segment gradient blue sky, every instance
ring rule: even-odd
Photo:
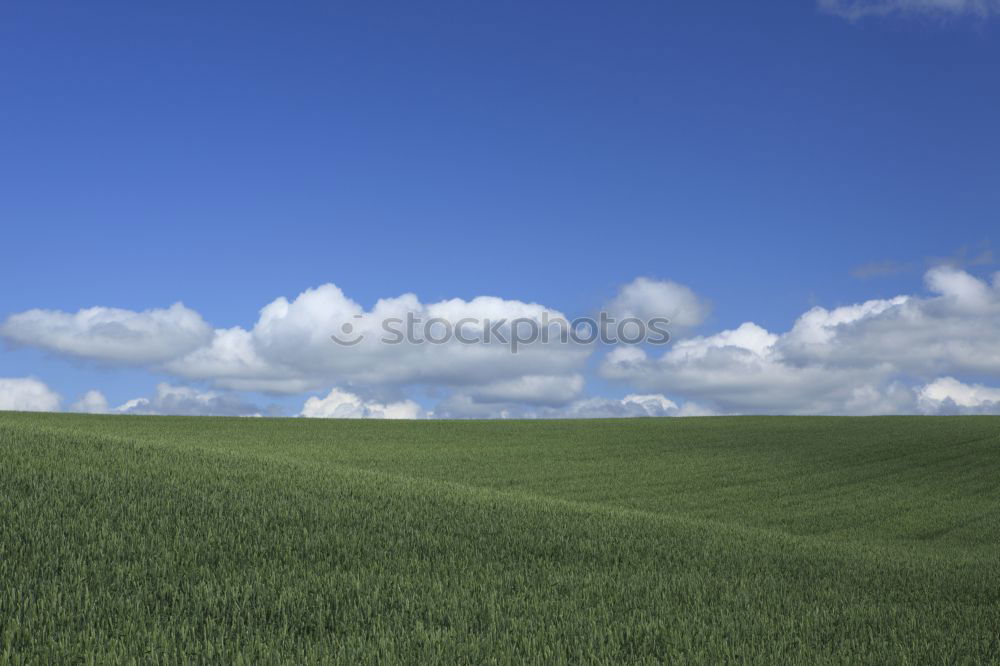
[[[0,318],[34,308],[71,312],[96,305],[142,311],[181,301],[216,327],[253,326],[261,306],[330,281],[367,309],[378,299],[414,291],[423,302],[488,295],[539,303],[573,314],[590,312],[639,275],[682,283],[712,306],[698,332],[707,335],[751,321],[770,331],[787,331],[806,310],[924,292],[924,271],[944,259],[987,282],[995,269],[990,254],[1000,226],[1000,25],[991,2],[961,4],[962,11],[898,11],[854,17],[844,6],[807,2],[368,2],[13,2],[0,4],[0,215],[2,243]],[[113,405],[152,391],[157,382],[190,383],[153,368],[108,365],[11,343],[0,355],[0,377],[39,377],[69,403],[89,388],[101,389]],[[596,357],[586,371],[588,395],[619,396],[634,389],[595,372]],[[252,397],[295,411],[305,395]],[[971,382],[990,378],[987,371],[967,373]],[[430,405],[421,388],[406,394]]]

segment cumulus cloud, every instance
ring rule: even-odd
[[[607,356],[600,371],[606,378],[621,380],[643,390],[664,390],[706,403],[722,413],[875,413],[898,410],[899,405],[887,403],[880,387],[882,375],[878,370],[834,371],[823,367],[797,366],[787,364],[773,346],[779,337],[749,322],[736,329],[709,336],[686,340],[658,358],[653,358],[640,348],[618,348]]]
[[[385,419],[417,419],[423,417],[423,410],[418,404],[410,400],[382,403],[363,399],[356,394],[335,388],[322,398],[310,397],[303,406],[300,416],[314,418],[332,418],[355,419],[362,418]]]
[[[260,391],[272,393],[296,394],[317,388],[322,382],[321,373],[301,371],[279,359],[266,359],[259,354],[253,333],[239,327],[216,330],[210,343],[185,356],[165,364],[165,370],[175,375],[190,379],[207,380],[222,388],[236,390]],[[331,353],[336,350],[328,349]]]
[[[952,373],[987,373],[1000,376],[1000,276],[990,284],[954,267],[938,266],[925,275],[930,297],[903,296],[831,309],[815,308],[803,314],[788,332],[778,335],[750,322],[720,333],[678,341],[659,357],[638,348],[617,348],[605,358],[600,373],[641,389],[665,391],[701,401],[722,412],[866,414],[916,411],[917,398],[907,379],[932,377]]]
[[[466,393],[476,402],[488,403],[517,402],[538,405],[561,405],[567,403],[580,395],[584,386],[583,375],[575,374],[566,376],[554,375],[527,375],[513,379],[489,383],[469,389]]]
[[[696,326],[703,322],[710,309],[707,303],[703,302],[689,287],[670,281],[662,281],[641,277],[623,286],[614,299],[605,305],[605,311],[618,320],[634,317],[644,321],[654,318],[668,318],[674,328],[688,328]]]
[[[140,312],[108,307],[94,307],[80,310],[75,313],[37,309],[11,315],[0,326],[0,336],[17,345],[29,345],[59,354],[111,363],[134,364],[151,364],[160,363],[186,354],[209,342],[212,336],[212,329],[198,314],[179,303],[165,309],[153,309]]]
[[[32,377],[24,378],[0,378],[0,410],[25,411],[58,411],[60,404],[60,396],[49,388],[45,383]]]
[[[708,309],[703,300],[682,284],[640,278],[624,286],[607,308],[616,317],[670,316],[682,331],[668,348],[617,345],[602,359],[600,375],[625,384],[631,393],[624,400],[585,396],[584,369],[594,347],[557,341],[522,346],[515,355],[506,342],[463,344],[454,337],[440,344],[385,343],[390,320],[400,332],[408,319],[416,323],[418,338],[427,333],[426,322],[507,321],[497,329],[510,338],[512,321],[521,318],[541,326],[562,314],[538,304],[488,297],[423,303],[413,294],[380,300],[367,310],[331,284],[304,291],[293,299],[279,298],[263,307],[254,326],[202,331],[202,317],[181,307],[140,313],[99,307],[72,315],[34,311],[11,316],[4,324],[3,334],[29,344],[29,330],[39,346],[97,360],[157,358],[146,366],[186,380],[211,382],[216,391],[161,383],[156,394],[110,409],[100,393],[90,392],[72,406],[73,410],[135,413],[256,414],[261,410],[229,391],[258,391],[294,394],[346,386],[307,400],[301,415],[336,417],[422,417],[418,403],[398,398],[404,391],[423,390],[441,398],[432,415],[457,418],[615,416],[670,416],[707,413],[869,414],[911,412],[942,413],[950,409],[989,411],[992,399],[973,404],[956,388],[942,398],[940,382],[956,377],[1000,378],[1000,274],[987,281],[953,265],[938,265],[925,273],[926,293],[805,311],[785,332],[774,332],[752,322],[711,334],[691,336],[690,329],[703,322]],[[358,343],[339,346],[329,338],[333,333]],[[967,384],[976,395],[989,395],[987,387]],[[127,352],[117,349],[111,340],[121,340]],[[394,396],[391,400],[366,398],[371,395]],[[82,340],[70,345],[75,330]]]
[[[621,399],[597,397],[581,398],[560,406],[530,405],[514,402],[503,403],[478,401],[468,394],[458,393],[441,402],[434,410],[432,416],[438,418],[521,418],[525,419],[590,418],[669,417],[713,415],[712,411],[700,405],[689,402],[681,406],[661,394],[630,394]]]
[[[141,397],[130,400],[114,409],[113,413],[157,415],[162,414],[212,416],[263,416],[262,411],[259,407],[244,401],[237,395],[212,391],[202,391],[191,387],[170,385],[166,383],[159,383],[153,397]]]
[[[253,326],[211,330],[199,315],[179,304],[168,309],[137,312],[101,306],[71,313],[34,310],[9,316],[0,331],[8,340],[80,358],[138,364],[190,381],[204,381],[221,390],[297,394],[336,385],[444,388],[475,404],[515,403],[558,408],[580,398],[584,383],[581,372],[594,347],[561,339],[558,321],[568,319],[560,312],[539,304],[488,296],[423,303],[413,294],[381,299],[367,310],[332,283],[305,290],[293,299],[279,297],[263,307]],[[615,317],[670,318],[673,327],[688,328],[702,322],[709,308],[687,287],[674,282],[640,278],[624,286],[607,307]],[[546,328],[553,333],[547,342],[534,341],[512,353],[510,341],[520,332]],[[162,411],[155,398],[143,398],[129,408]],[[80,402],[80,410],[104,408],[95,397]],[[443,343],[417,342],[441,335],[451,329],[452,335]],[[352,344],[335,344],[332,334]]]
[[[0,326],[0,334],[12,343],[32,346],[70,356],[104,362],[136,364],[187,380],[206,381],[223,390],[296,394],[336,384],[462,386],[490,385],[482,391],[531,391],[532,376],[562,377],[571,386],[592,351],[590,347],[560,340],[555,332],[548,343],[522,345],[514,355],[508,343],[518,329],[514,322],[522,319],[539,328],[565,316],[539,304],[487,296],[422,303],[414,294],[382,299],[367,311],[331,283],[303,291],[295,299],[279,298],[264,306],[252,328],[235,327],[213,330],[197,313],[178,304],[166,309],[138,312],[101,306],[70,313],[37,309],[11,315]],[[438,336],[463,319],[466,323],[461,329],[463,339],[480,341],[467,345],[454,334],[443,344],[413,344],[407,328],[420,340]],[[330,338],[333,333],[358,344],[338,345]],[[488,326],[490,339],[482,340]]]
[[[136,399],[116,410],[132,413],[235,413],[244,411],[244,405],[222,403],[235,391],[298,394],[335,385],[399,388],[409,386],[465,392],[470,399],[484,403],[516,402],[557,407],[580,397],[584,383],[580,372],[593,350],[591,346],[561,341],[557,324],[549,341],[523,345],[513,354],[509,343],[516,334],[567,318],[559,311],[537,304],[488,296],[423,303],[413,294],[381,299],[367,310],[331,283],[305,290],[293,299],[280,297],[262,307],[254,326],[211,329],[198,314],[178,304],[168,309],[137,312],[100,306],[73,313],[33,310],[12,315],[0,326],[0,334],[10,341],[80,358],[140,365],[184,380],[208,382],[222,392],[195,396],[188,389],[159,387],[157,396]],[[687,288],[671,283],[639,283],[626,288],[617,301],[631,308],[655,309],[657,297],[667,306],[685,305],[682,319],[701,306]],[[73,407],[82,411],[109,411],[108,405],[95,394],[83,398]],[[453,334],[441,344],[423,341],[445,333],[450,327]],[[332,335],[358,344],[337,345]],[[306,411],[327,409],[315,404]]]
[[[84,394],[81,398],[70,407],[70,411],[82,413],[90,413],[99,414],[108,413],[110,410],[108,402],[103,393],[97,390],[90,390]]]
[[[550,411],[544,416],[558,418],[611,418],[634,417],[674,417],[715,415],[711,410],[690,401],[680,406],[661,394],[630,394],[619,400],[595,397],[578,400],[563,408]]]
[[[853,21],[874,16],[921,14],[945,16],[970,16],[984,18],[993,16],[1000,12],[1000,0],[818,0],[818,5],[821,10]]]
[[[903,297],[828,310],[815,308],[801,317],[792,330],[780,343],[782,357],[797,365],[823,364],[835,368],[867,368],[883,363],[898,372],[926,378],[950,374],[973,373],[1000,374],[1000,345],[997,340],[1000,329],[1000,280],[996,275],[990,284],[956,268],[941,266],[929,270],[925,277],[926,287],[935,295],[929,298]]]
[[[921,387],[918,392],[918,402],[921,411],[928,414],[1000,414],[1000,388],[987,387],[981,384],[966,384],[952,377],[942,377]]]
[[[544,322],[564,315],[538,304],[481,296],[468,301],[456,299],[424,304],[412,294],[380,300],[367,312],[332,283],[305,291],[292,301],[282,297],[265,306],[252,329],[235,328],[216,331],[211,343],[165,365],[167,371],[186,378],[208,380],[223,388],[286,393],[297,393],[335,383],[351,382],[372,385],[476,385],[517,379],[533,375],[575,375],[592,350],[577,344],[562,344],[555,335],[549,343],[524,346],[513,355],[508,344],[494,338],[490,343],[464,344],[454,336],[441,344],[411,344],[404,336],[407,320],[415,322],[411,327],[417,339],[442,337],[446,327],[464,319],[479,322],[508,322],[498,329],[509,341],[511,321],[526,318],[541,327]],[[471,323],[462,328],[465,339],[474,339],[483,326]],[[332,333],[340,336],[353,345],[338,345],[331,340]],[[427,326],[434,319],[439,324]]]

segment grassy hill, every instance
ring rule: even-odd
[[[2,413],[0,425],[0,663],[83,661],[295,663],[326,662],[540,662],[976,663],[1000,661],[1000,417],[773,418],[769,417],[576,421],[402,422],[135,417]]]

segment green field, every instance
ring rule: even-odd
[[[1000,417],[756,417],[575,421],[397,422],[2,414],[0,422],[0,663],[215,662],[256,664],[325,662],[568,663],[980,663],[1000,660]]]

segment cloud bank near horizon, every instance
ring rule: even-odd
[[[163,413],[255,416],[279,414],[274,408],[262,408],[241,396],[240,392],[303,396],[299,416],[342,418],[549,418],[770,413],[805,414],[1000,413],[1000,389],[990,387],[989,380],[1000,383],[1000,273],[986,281],[956,266],[941,265],[925,272],[925,292],[831,308],[815,307],[799,316],[786,332],[772,332],[752,322],[710,334],[695,334],[710,312],[706,300],[681,283],[639,278],[625,285],[604,308],[619,317],[671,316],[676,339],[667,347],[541,343],[524,347],[514,354],[502,344],[383,344],[369,327],[386,317],[526,319],[537,321],[554,310],[543,305],[487,296],[422,303],[414,294],[382,299],[367,311],[331,283],[306,290],[293,299],[279,298],[262,307],[254,326],[213,329],[200,314],[180,305],[138,312],[108,307],[90,308],[73,313],[38,309],[10,315],[0,326],[0,335],[11,343],[105,366],[139,367],[175,378],[157,386],[155,393],[112,408],[100,390],[89,391],[70,406],[71,411],[102,413]],[[62,399],[38,378],[0,378],[0,409],[58,410]],[[358,322],[356,333],[370,333],[354,347],[334,345],[328,336],[345,322]],[[628,393],[622,398],[587,394],[592,359],[602,380]],[[434,405],[420,405],[409,393],[422,392]]]

